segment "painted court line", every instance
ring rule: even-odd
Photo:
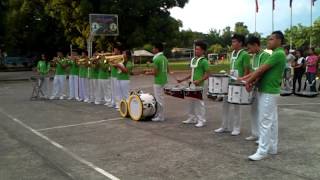
[[[120,117],[118,118],[107,119],[105,120],[93,121],[84,123],[74,124],[67,125],[57,126],[46,128],[41,129],[37,129],[37,131],[44,131],[56,129],[61,129],[71,127],[81,126],[88,125],[96,124],[105,122],[119,120],[124,118],[120,118]]]
[[[98,167],[92,163],[84,159],[73,153],[63,146],[47,137],[36,130],[35,130],[18,119],[7,113],[2,109],[0,107],[0,112],[5,115],[13,121],[17,123],[26,129],[30,131],[41,138],[47,141],[54,146],[60,149],[64,152],[66,153],[76,160],[89,167],[93,169],[104,176],[110,179],[111,180],[121,180],[110,173]]]
[[[301,103],[299,104],[278,104],[278,106],[293,106],[306,105],[320,105],[320,103]]]

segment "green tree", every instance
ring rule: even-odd
[[[238,34],[240,34],[246,36],[249,34],[249,31],[247,26],[242,22],[237,22],[235,25],[234,32]]]

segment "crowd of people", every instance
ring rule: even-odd
[[[300,49],[296,51],[294,55],[284,48],[284,34],[280,31],[275,31],[269,36],[267,46],[269,50],[273,50],[271,54],[261,48],[260,39],[254,36],[247,39],[243,36],[238,34],[233,35],[231,45],[233,50],[231,59],[229,76],[236,77],[229,82],[238,81],[245,82],[246,91],[253,91],[255,96],[251,112],[251,135],[245,139],[251,141],[255,141],[258,145],[257,152],[247,158],[254,161],[263,159],[271,154],[277,154],[278,150],[278,117],[277,100],[280,94],[283,75],[290,67],[294,69],[294,83],[299,82],[298,90],[294,84],[294,91],[300,91],[301,87],[301,79],[305,71],[308,81],[314,81],[317,71],[317,57],[314,52],[314,48],[309,49],[307,59],[304,58],[304,52]],[[71,54],[68,58],[64,58],[61,52],[58,52],[54,62],[56,62],[53,86],[53,91],[50,99],[64,99],[63,91],[66,74],[69,73],[69,95],[68,99],[98,104],[104,104],[119,110],[119,101],[122,99],[128,99],[129,93],[130,76],[133,66],[131,60],[131,55],[129,50],[122,51],[121,47],[115,46],[113,49],[113,55],[123,54],[125,59],[123,64],[109,64],[98,61],[96,64],[80,63],[82,59],[88,59],[87,55],[84,51],[79,57],[75,54]],[[154,76],[153,88],[154,90],[153,94],[157,102],[157,112],[151,121],[158,122],[165,121],[166,117],[164,112],[166,108],[164,94],[164,88],[167,84],[169,71],[168,60],[163,53],[163,45],[160,43],[155,43],[153,49],[153,69],[143,73]],[[206,56],[207,44],[198,40],[195,44],[195,57],[190,61],[191,74],[181,79],[177,79],[177,83],[187,81],[196,87],[204,87],[205,82],[209,76],[209,64]],[[214,133],[221,133],[230,132],[232,136],[236,136],[240,134],[241,126],[241,110],[240,105],[232,104],[228,103],[224,97],[221,127],[214,130]],[[189,117],[181,123],[188,124],[195,124],[195,127],[200,128],[206,125],[206,113],[205,102],[201,99],[189,99]],[[45,76],[44,87],[48,84],[48,74],[50,70],[50,64],[43,55],[42,58],[38,63],[37,69],[40,75]],[[48,91],[44,89],[46,98],[50,97]],[[315,92],[315,83],[312,89]]]
[[[315,48],[312,47],[306,50],[302,48],[298,48],[297,50],[290,50],[289,46],[286,46],[285,49],[287,62],[286,69],[284,75],[284,79],[288,79],[292,77],[293,74],[293,78],[292,93],[295,94],[303,90],[307,90],[306,89],[309,84],[310,88],[309,91],[313,92],[317,92],[316,83],[316,79],[318,71],[318,67],[319,55],[318,57],[315,51]],[[305,75],[306,79],[306,80],[302,89],[302,80]],[[319,92],[320,90],[320,86],[319,84],[318,90]],[[289,87],[291,89],[290,84]]]

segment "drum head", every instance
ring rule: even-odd
[[[230,77],[228,75],[224,74],[220,73],[222,74],[212,74],[208,76],[210,77]]]
[[[126,101],[127,100],[122,100],[120,103],[120,113],[121,117],[128,117],[128,105]]]
[[[129,114],[132,119],[132,120],[139,121],[141,118],[143,114],[143,104],[139,96],[137,95],[132,95],[129,97],[128,106],[129,110]]]

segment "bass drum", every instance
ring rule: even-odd
[[[119,110],[121,117],[125,117],[123,118],[128,117],[129,117],[128,103],[127,102],[124,98],[120,103],[120,109]]]
[[[129,97],[128,105],[129,109],[129,114],[132,120],[138,121],[142,120],[146,120],[151,118],[156,114],[157,108],[156,109],[157,104],[156,99],[151,94],[141,93],[139,94],[134,94]]]

